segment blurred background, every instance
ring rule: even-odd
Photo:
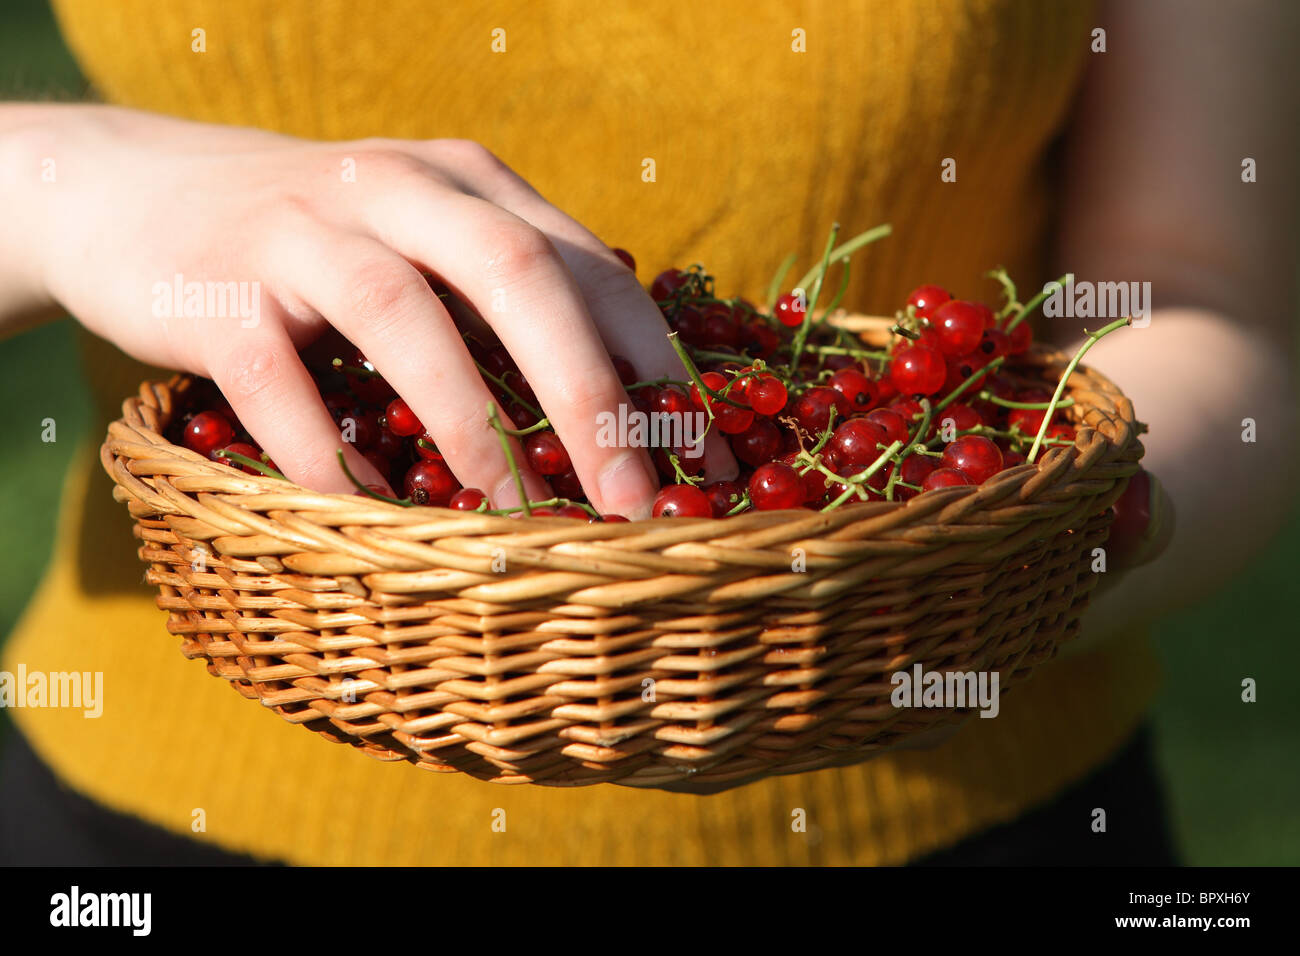
[[[1272,543],[1244,573],[1207,601],[1163,622],[1156,634],[1164,668],[1164,684],[1155,712],[1160,762],[1170,794],[1172,819],[1185,861],[1193,865],[1297,864],[1300,858],[1300,650],[1291,597],[1300,563],[1300,508],[1283,529],[1258,529]],[[6,530],[0,553],[0,642],[6,639],[40,577],[49,555],[62,476],[80,443],[100,441],[106,422],[94,421],[78,366],[71,320],[64,320],[0,342],[0,406],[6,409],[0,457],[0,527]],[[0,97],[9,100],[77,100],[87,96],[86,85],[60,38],[45,0],[5,0],[0,17]],[[1241,681],[1246,676],[1258,681],[1258,703],[1240,703]],[[57,443],[42,443],[40,421],[48,416],[57,420]],[[140,640],[168,640],[160,611],[158,632]],[[4,746],[7,720],[0,709],[0,747]]]

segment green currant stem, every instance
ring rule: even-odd
[[[1064,287],[1065,285],[1072,284],[1074,277],[1073,273],[1067,273],[1046,287],[1028,301],[1020,310],[1006,325],[1002,330],[1007,335],[1023,320],[1043,303],[1050,294],[1050,290],[1053,285]]]
[[[999,406],[1015,409],[1036,410],[1047,409],[1051,403],[1047,402],[1030,403],[1013,401],[1001,398],[988,390],[984,390],[978,393],[978,398]],[[1060,408],[1070,407],[1075,404],[1074,399],[1064,399],[1055,407]]]
[[[683,345],[680,341],[677,332],[670,332],[668,336],[669,341],[701,395],[708,395],[726,404],[746,410],[747,406],[727,398],[724,392],[715,391],[704,384],[698,369]],[[710,421],[714,418],[709,402],[703,402]],[[728,390],[734,382],[727,385]]]
[[[823,508],[823,513],[838,507],[854,493],[887,462],[892,460],[904,443],[896,440],[887,448],[880,455],[872,464],[862,471],[846,479],[838,479],[849,486],[841,496]]]
[[[997,315],[997,319],[1002,319],[1011,312],[1020,307],[1016,285],[1011,279],[1005,268],[999,267],[985,273],[986,277],[992,278],[1000,283],[1007,301]]]
[[[847,258],[859,249],[888,236],[892,233],[892,226],[886,223],[868,230],[846,241],[840,246],[835,248],[825,257],[826,261]],[[818,267],[814,267],[802,280],[796,287],[805,288],[813,281],[819,271]]]
[[[483,376],[500,388],[511,398],[540,419],[545,417],[544,412],[539,408],[524,400],[500,378],[491,374],[479,363],[475,360],[475,365]]]
[[[522,478],[503,424],[500,419],[494,402],[487,402],[488,421],[496,432],[522,504],[521,509],[526,516],[531,515],[531,508]]]
[[[849,285],[850,277],[850,260],[848,257],[837,260],[842,266],[841,283],[835,295],[825,309],[826,314],[834,312],[846,294]]]
[[[351,471],[347,463],[342,449],[338,449],[337,454],[340,464],[346,476],[357,489],[368,496],[388,503],[406,507],[415,507],[414,502],[409,499],[399,499],[387,496],[372,490],[359,481]]]
[[[675,453],[667,452],[667,457],[675,473],[676,484],[687,484],[693,486],[699,485],[703,478],[687,476],[680,466],[680,459]]]
[[[840,228],[839,223],[833,223],[820,266],[807,275],[797,288],[806,289],[808,280],[813,282],[812,292],[806,302],[804,317],[794,338],[790,369],[792,373],[797,369],[805,343],[812,327],[812,318],[831,258],[832,250]]]
[[[288,480],[283,474],[261,462],[252,459],[239,453],[231,452],[225,449],[220,449],[214,452],[215,456],[233,461],[237,463],[254,469],[266,476],[283,480]]]
[[[1006,356],[999,356],[971,374],[935,407],[936,412],[942,411],[951,404],[965,391],[971,386],[974,381],[1002,364]]]
[[[774,307],[786,276],[795,263],[797,258],[796,253],[790,252],[781,263],[768,286],[766,300],[767,307],[770,311]]]
[[[633,390],[645,387],[662,387],[670,384],[683,386],[687,386],[691,382],[672,379],[667,377],[663,377],[658,379],[641,381],[634,382],[624,388],[629,392]]]
[[[805,351],[826,355],[846,355],[858,358],[864,358],[880,360],[885,360],[889,358],[888,352],[868,350],[857,348],[833,346],[807,345]]]
[[[336,358],[331,361],[331,365],[333,369],[355,377],[364,378],[379,378],[383,376],[378,371],[361,367],[351,366],[345,364],[341,358]]]
[[[599,517],[599,513],[589,504],[565,498],[552,497],[553,498],[540,501],[528,502],[530,508],[577,506],[592,516]],[[478,512],[498,516],[507,516],[518,513],[530,514],[531,513],[522,507],[494,509],[483,509]]]
[[[550,428],[551,424],[548,418],[542,418],[535,424],[524,429],[515,430],[517,429],[504,428],[506,434],[516,438],[525,437],[531,434]]]
[[[914,330],[899,323],[892,326],[889,330],[891,334],[897,335],[910,340],[919,340],[920,334]]]
[[[897,464],[901,465],[904,459],[913,453],[924,453],[924,446],[920,444],[929,428],[933,411],[927,398],[922,398],[920,402],[922,409],[922,417],[914,432],[909,433],[908,445],[897,457]],[[896,468],[891,474],[886,487],[886,499],[892,501],[894,485],[899,481],[900,469]]]
[[[724,517],[728,517],[736,515],[746,510],[751,507],[752,503],[749,493],[746,489],[742,494],[741,499]]]
[[[1044,416],[1033,445],[1026,459],[1028,463],[1033,463],[1044,440],[1052,415],[1060,400],[1068,380],[1083,357],[1097,341],[1106,335],[1121,328],[1131,325],[1132,317],[1125,317],[1109,324],[1091,334],[1085,329],[1086,338],[1067,366],[1058,384]]]

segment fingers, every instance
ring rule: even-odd
[[[318,491],[332,493],[351,493],[357,491],[338,463],[337,450],[342,447],[350,469],[360,482],[388,491],[388,484],[357,450],[341,440],[339,430],[322,401],[318,388],[296,353],[288,336],[282,329],[268,325],[231,338],[209,364],[208,372],[248,431],[290,480]]]
[[[658,480],[646,450],[616,445],[602,439],[602,426],[628,399],[601,338],[593,324],[580,291],[554,246],[540,230],[489,202],[451,190],[427,189],[414,194],[404,190],[377,198],[366,207],[376,236],[403,256],[431,269],[483,316],[520,367],[568,451],[575,472],[598,511],[647,518]]]
[[[489,404],[495,404],[453,322],[420,273],[405,260],[373,239],[318,230],[304,233],[278,243],[271,266],[292,292],[356,344],[405,400],[429,432],[458,480],[465,486],[482,489],[496,508],[518,506],[519,497],[496,433],[486,418]],[[544,481],[528,469],[519,444],[510,440],[530,498],[541,500],[551,495]],[[512,425],[498,406],[503,422]]]
[[[593,322],[608,352],[631,360],[641,379],[686,378],[682,363],[668,341],[668,327],[661,312],[629,268],[593,233],[544,199],[529,184],[478,144],[446,140],[420,145],[424,156],[452,170],[460,186],[516,215],[547,235],[577,282]],[[739,468],[724,437],[712,429],[705,442],[706,481],[734,479]]]

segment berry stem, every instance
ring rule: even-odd
[[[999,406],[1015,409],[1034,410],[1043,410],[1049,408],[1050,402],[1025,403],[1004,399],[986,389],[978,393],[978,398]],[[1075,403],[1073,399],[1064,399],[1054,407],[1061,408],[1073,406]]]
[[[498,439],[506,460],[522,504],[521,509],[525,516],[531,516],[531,508],[525,487],[504,426],[499,417],[495,403],[489,402],[487,406],[488,421],[497,433]]]
[[[544,418],[545,414],[542,410],[523,399],[500,378],[492,374],[479,362],[475,361],[475,365],[483,376],[503,390],[509,397],[540,419]]]
[[[766,306],[769,311],[773,309],[778,298],[785,278],[797,260],[796,254],[791,252],[782,261],[768,286],[766,300]]]
[[[406,507],[411,507],[415,506],[413,501],[409,499],[399,499],[387,496],[377,492],[361,483],[351,471],[347,463],[342,449],[338,449],[337,454],[340,465],[345,475],[357,489],[368,496],[388,503]]]
[[[1097,341],[1106,335],[1121,328],[1131,325],[1132,317],[1126,317],[1115,321],[1094,332],[1088,333],[1085,328],[1086,338],[1067,366],[1058,383],[1052,399],[1049,404],[1032,447],[1026,458],[1027,463],[1033,463],[1043,443],[1054,411],[1060,401],[1067,382],[1083,357]]]
[[[1017,287],[1005,269],[1001,266],[985,273],[986,277],[994,279],[1001,284],[1007,301],[1003,307],[996,316],[1000,320],[1021,306],[1018,300]]]
[[[889,236],[892,232],[892,226],[887,223],[875,227],[857,235],[830,251],[825,257],[825,261],[842,259],[850,256],[859,249],[882,238]],[[822,267],[814,267],[802,280],[796,287],[805,289],[812,282]]]
[[[974,380],[986,374],[990,371],[1000,366],[1005,361],[1005,356],[998,356],[983,367],[978,369],[969,376],[936,406],[934,410],[938,413],[954,402],[957,398],[970,387]]]
[[[813,281],[812,293],[807,300],[803,320],[798,329],[794,338],[790,369],[792,373],[797,369],[806,341],[811,329],[814,310],[828,269],[833,247],[838,235],[840,227],[838,223],[833,223],[820,265],[808,274],[796,288],[807,289],[807,282]]]
[[[730,517],[738,514],[746,510],[751,507],[752,503],[750,495],[747,489],[742,492],[741,500],[729,511],[723,517]]]
[[[889,356],[888,352],[846,347],[814,345],[806,345],[805,351],[826,355],[846,355],[858,358],[881,360],[888,360]]]
[[[850,278],[850,260],[848,257],[837,260],[842,266],[842,272],[840,285],[835,295],[825,309],[825,314],[829,314],[837,308],[844,297],[848,289]]]
[[[679,456],[672,452],[667,452],[666,456],[675,473],[676,484],[687,484],[692,486],[696,486],[702,481],[702,477],[692,477],[688,475],[681,469]]]
[[[356,366],[351,366],[344,364],[343,360],[339,358],[335,358],[331,361],[331,365],[334,370],[356,377],[363,378],[378,378],[382,377],[379,371]]]
[[[214,456],[233,461],[256,470],[265,476],[288,481],[284,475],[262,462],[254,460],[244,455],[224,449],[220,449],[214,452]]]
[[[551,424],[548,418],[542,418],[535,424],[524,429],[517,430],[503,427],[506,434],[516,438],[525,437],[536,432],[550,428]]]
[[[1028,301],[1020,310],[1006,325],[1002,330],[1007,335],[1032,312],[1040,306],[1050,294],[1049,288],[1053,285],[1065,286],[1072,283],[1074,278],[1073,273],[1067,273],[1046,287]]]
[[[853,494],[887,462],[892,460],[894,456],[904,444],[896,440],[888,446],[872,464],[862,471],[847,478],[837,479],[850,487],[834,501],[824,507],[821,511],[826,512],[837,508]]]
[[[528,502],[530,508],[577,506],[594,517],[598,518],[599,514],[594,507],[586,503],[566,498],[553,497],[547,500]],[[480,513],[498,516],[507,516],[518,513],[531,514],[528,510],[522,507],[517,507],[497,509],[476,509]]]
[[[667,336],[671,345],[683,364],[688,374],[702,396],[706,394],[726,404],[744,409],[748,407],[728,398],[724,392],[715,391],[704,384],[697,367],[684,346],[680,341],[678,333],[674,331]],[[709,402],[704,402],[706,412],[710,421],[715,419]],[[728,390],[734,382],[728,384]]]

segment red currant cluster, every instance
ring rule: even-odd
[[[845,329],[814,318],[814,307],[833,254],[829,243],[820,271],[809,275],[811,291],[779,295],[769,313],[740,298],[716,298],[712,278],[699,266],[662,272],[649,288],[674,333],[669,338],[683,363],[683,377],[642,381],[625,357],[611,356],[635,410],[687,420],[699,417],[724,437],[741,468],[737,479],[704,483],[706,457],[685,447],[652,449],[663,484],[653,504],[654,517],[726,517],[754,509],[833,509],[851,501],[903,501],[930,489],[979,484],[1000,471],[1032,459],[1041,445],[1073,443],[1074,430],[1050,417],[1066,405],[1034,379],[1012,375],[1003,362],[1028,350],[1033,336],[1025,319],[1042,297],[1021,305],[1005,273],[993,273],[1006,287],[1008,303],[997,313],[982,303],[958,300],[937,285],[920,286],[894,318],[878,320],[891,331],[889,345],[875,351]],[[339,430],[404,497],[396,502],[502,514],[513,512],[621,522],[621,515],[599,515],[588,501],[567,453],[514,361],[500,343],[465,335],[466,345],[506,418],[489,413],[508,456],[507,434],[520,438],[529,468],[549,481],[555,499],[494,511],[481,490],[461,486],[419,419],[360,351],[338,339],[332,347],[348,354],[313,372]],[[170,437],[188,448],[248,472],[282,477],[211,383],[203,380],[192,392],[189,412],[177,421]],[[882,226],[836,249],[833,258],[846,264],[840,290],[823,315],[832,312],[847,288],[847,252],[889,231]],[[357,483],[360,492],[384,496]],[[616,249],[631,268],[633,257]]]
[[[803,295],[782,294],[768,316],[743,299],[715,299],[710,276],[697,268],[663,272],[650,290],[682,344],[683,360],[693,380],[686,392],[677,383],[634,389],[632,399],[643,410],[706,410],[743,468],[739,480],[701,484],[702,462],[688,471],[677,456],[655,455],[664,478],[678,481],[660,490],[653,509],[656,516],[722,517],[752,509],[834,508],[852,500],[904,500],[935,488],[976,485],[1004,469],[1023,463],[1051,406],[1051,392],[1002,371],[1004,360],[1029,350],[1032,332],[1008,282],[1010,302],[1000,315],[982,303],[954,299],[945,289],[931,285],[918,287],[892,323],[892,346],[879,351],[864,348],[859,340],[833,325],[812,321]],[[1073,443],[1074,429],[1053,420],[1043,439],[1050,444]]]

